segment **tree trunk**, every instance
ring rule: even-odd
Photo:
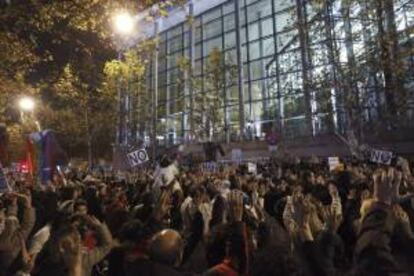
[[[387,112],[389,117],[397,114],[398,108],[396,94],[402,92],[402,87],[399,76],[398,70],[399,70],[397,53],[398,51],[398,42],[394,10],[394,5],[393,0],[376,0],[376,7],[378,31],[378,37],[380,48],[382,67],[385,83],[385,95],[387,107]]]
[[[298,27],[300,44],[301,56],[302,70],[303,86],[303,90],[305,102],[305,116],[307,131],[307,135],[313,136],[313,117],[311,103],[310,79],[309,70],[310,65],[309,52],[309,48],[307,36],[307,27],[305,13],[304,9],[307,4],[302,0],[296,0],[297,15],[298,23]]]
[[[345,71],[344,78],[345,83],[342,85],[345,89],[344,94],[345,107],[346,107],[348,116],[347,125],[348,130],[354,131],[357,130],[357,137],[361,137],[362,133],[361,129],[363,117],[360,98],[358,86],[356,81],[355,72],[357,68],[353,45],[353,40],[352,25],[350,17],[350,2],[343,0],[341,9],[342,17],[344,22],[345,42],[345,46],[347,58],[347,70]]]
[[[89,168],[92,168],[93,164],[92,145],[92,138],[90,122],[89,114],[90,104],[90,91],[88,88],[87,93],[86,103],[85,110],[85,119],[87,140],[88,156],[88,164]]]
[[[337,64],[338,64],[333,42],[334,42],[333,30],[334,28],[332,20],[332,10],[331,1],[326,1],[324,7],[324,12],[326,39],[326,44],[327,46],[330,65],[329,68],[330,72],[330,76],[328,78],[329,83],[333,83],[333,87],[334,91],[333,94],[328,87],[328,94],[329,96],[327,100],[328,103],[329,129],[333,133],[335,130],[335,125],[336,107],[332,101],[332,97],[336,97],[340,93],[339,89],[337,73],[338,71]]]

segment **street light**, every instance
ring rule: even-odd
[[[120,34],[123,35],[128,35],[132,33],[135,24],[134,19],[128,12],[124,11],[115,15],[114,19],[114,23],[115,31]]]
[[[118,35],[117,39],[119,44],[118,51],[118,61],[122,61],[122,51],[126,49],[127,42],[133,33],[135,28],[135,18],[129,13],[125,10],[117,12],[112,18],[113,28],[114,32]],[[124,105],[129,101],[126,100],[128,96],[124,94],[129,92],[125,91],[121,88],[120,79],[118,79],[117,88],[118,92],[118,119],[115,145],[113,149],[114,151],[114,156],[118,154],[119,147],[128,143],[128,127],[125,119],[125,115],[124,111],[128,108]]]
[[[24,97],[20,99],[19,104],[20,107],[22,111],[33,111],[34,107],[35,107],[35,103],[33,99],[29,97]]]
[[[155,161],[156,151],[156,131],[157,119],[158,93],[158,29],[159,29],[157,19],[154,22],[154,32],[156,44],[154,54],[154,72],[153,76],[154,89],[154,93],[152,93],[152,113],[153,120],[152,125],[152,131],[153,155]],[[118,37],[120,42],[124,42],[128,41],[134,31],[136,23],[136,18],[132,16],[126,11],[122,11],[113,16],[114,30],[118,35],[123,37]],[[119,110],[119,118],[116,143],[119,147],[122,144],[128,144],[128,127],[126,124],[125,130],[126,128],[125,142],[123,141],[122,136],[122,119],[123,115],[122,112],[124,107],[122,105],[122,100],[124,97],[123,92],[119,86],[118,89],[118,95],[120,107]],[[121,51],[123,47],[122,46],[118,53],[118,59],[121,60]],[[154,15],[158,14],[158,8],[154,11]],[[127,99],[129,99],[129,95],[126,95]]]
[[[22,121],[24,118],[23,113],[26,112],[33,112],[33,111],[35,107],[35,101],[31,98],[26,96],[22,98],[21,98],[18,103],[21,110],[21,114]],[[38,121],[34,119],[34,122],[39,132],[40,130],[41,132],[41,127],[39,121]],[[32,116],[34,116],[33,113]]]

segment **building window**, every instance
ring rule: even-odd
[[[208,22],[213,20],[219,17],[220,17],[221,13],[221,9],[219,8],[215,8],[215,9],[203,15],[203,22]]]
[[[291,49],[295,47],[299,47],[299,41],[298,32],[297,30],[293,30],[287,32],[279,33],[276,35],[278,46],[280,52],[282,51],[290,48]]]
[[[170,39],[168,44],[169,46],[169,53],[175,52],[183,47],[182,42],[182,38],[183,37],[179,36],[171,40]]]
[[[202,36],[201,27],[196,27],[195,30],[195,42],[200,42],[202,38]]]
[[[251,80],[254,80],[258,79],[263,78],[263,60],[259,60],[250,63],[250,74]]]
[[[211,51],[215,48],[223,49],[222,48],[222,39],[221,37],[217,37],[219,38],[212,39],[205,42],[205,46],[203,50],[204,50],[203,55],[204,57],[208,56]]]
[[[267,16],[271,14],[272,12],[271,2],[268,0],[261,0],[252,5],[247,7],[248,22],[252,22],[260,18],[266,17]]]
[[[296,18],[294,9],[290,10],[292,11],[289,11],[279,14],[276,15],[276,26],[277,32],[282,32],[292,28],[295,26]]]
[[[250,43],[249,48],[249,56],[250,60],[254,60],[260,58],[260,42],[258,41],[259,42]]]
[[[232,48],[236,46],[236,34],[234,30],[233,32],[227,33],[226,33],[224,38],[225,40],[225,49],[227,49]]]
[[[217,20],[215,21],[204,25],[203,31],[203,35],[204,39],[207,39],[216,36],[222,32],[221,24],[221,20]]]
[[[261,29],[262,34],[262,38],[263,37],[269,36],[273,34],[273,20],[272,18],[268,18],[268,19],[261,21],[261,25],[262,31]]]
[[[276,13],[282,11],[283,11],[287,9],[295,6],[295,0],[273,0],[274,2],[275,11]]]
[[[228,14],[230,15],[226,15],[223,19],[224,25],[224,31],[229,31],[235,29],[235,15],[233,14]]]
[[[259,27],[258,23],[252,23],[254,24],[250,24],[248,29],[249,35],[249,41],[255,40],[259,38]]]
[[[285,118],[294,117],[300,116],[304,114],[305,108],[305,103],[304,96],[300,94],[301,95],[297,95],[289,97],[285,97],[284,100],[284,112]]]
[[[263,94],[262,87],[262,81],[260,80],[251,83],[251,97],[252,101],[256,100],[260,100],[264,98],[265,98]]]
[[[197,44],[195,47],[194,54],[194,58],[197,59],[201,58],[202,54],[201,56],[201,43]]]
[[[223,14],[226,14],[234,12],[234,0],[230,0],[230,1],[223,5]]]
[[[273,55],[275,50],[274,39],[273,37],[269,37],[271,38],[264,39],[263,42],[263,56],[266,56]]]

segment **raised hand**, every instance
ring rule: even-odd
[[[85,220],[87,224],[93,228],[97,228],[102,225],[101,224],[101,223],[96,217],[92,216],[85,216]]]
[[[393,212],[398,224],[401,226],[402,233],[408,238],[410,239],[414,239],[414,234],[411,227],[410,219],[408,215],[404,210],[399,204],[394,204],[393,207]]]
[[[283,221],[286,228],[290,234],[293,234],[296,230],[296,226],[292,218],[294,210],[293,209],[293,201],[291,196],[288,196],[287,199],[283,214]]]
[[[399,157],[398,156],[397,162],[397,166],[398,164],[401,168],[405,176],[412,177],[410,168],[409,163],[405,158]]]
[[[399,189],[401,183],[402,177],[402,173],[393,169],[394,168],[389,168],[388,171],[384,170],[380,170],[376,172],[373,176],[374,184],[374,198],[376,201],[390,205],[393,203],[398,202],[400,198]]]
[[[32,198],[30,192],[26,193],[28,194],[18,193],[12,193],[12,196],[13,200],[17,200],[17,198],[20,198],[22,200],[23,204],[26,208],[31,208],[32,206]]]
[[[339,198],[339,195],[338,190],[336,186],[332,184],[331,183],[328,187],[329,193],[332,198]]]
[[[407,214],[400,205],[396,204],[394,205],[393,206],[393,212],[398,222],[399,221],[400,223],[409,224],[410,224],[410,220],[408,215]]]
[[[27,208],[31,208],[32,206],[32,197],[30,193],[26,193],[28,194],[23,194],[24,204]]]
[[[74,233],[68,237],[64,238],[65,239],[61,242],[60,249],[63,254],[63,258],[66,264],[70,268],[69,275],[74,276],[81,275],[81,268],[82,260],[81,247],[82,249],[81,242],[81,238],[79,234],[80,233]]]
[[[334,185],[329,185],[329,193],[331,197],[332,201],[330,210],[338,217],[342,216],[342,206],[337,187]]]
[[[212,205],[208,203],[201,203],[200,205],[199,203],[198,209],[202,215],[204,221],[207,225],[209,223],[212,217]]]
[[[342,215],[337,212],[334,208],[328,208],[323,208],[322,211],[322,215],[326,226],[328,231],[330,231],[334,233],[337,231],[342,222],[343,217],[342,216]]]
[[[204,223],[204,227],[203,232],[206,237],[210,231],[210,227],[209,227],[211,219],[212,219],[212,210],[213,208],[211,204],[206,202],[207,203],[202,203],[198,206],[198,210],[199,210],[202,216]]]
[[[292,202],[293,208],[292,219],[294,223],[297,232],[296,234],[304,241],[309,241],[313,240],[312,232],[310,226],[310,222],[311,210],[308,202],[304,200],[303,194],[299,192],[293,193]]]
[[[237,222],[242,221],[243,213],[243,193],[238,190],[234,190],[229,193],[228,198],[229,207],[230,213],[230,219],[233,221]]]
[[[171,192],[167,190],[165,191],[163,191],[160,197],[157,205],[154,211],[154,217],[158,220],[160,221],[167,215],[171,208]]]
[[[293,209],[292,218],[293,220],[299,228],[304,226],[309,225],[310,213],[310,207],[307,205],[302,193],[295,193],[292,198]]]

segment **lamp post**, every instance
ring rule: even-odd
[[[151,105],[152,113],[152,134],[151,132],[152,154],[155,162],[157,151],[156,149],[157,141],[156,129],[158,117],[157,109],[158,103],[158,39],[159,27],[158,23],[159,13],[159,6],[154,6],[150,13],[154,20],[154,27],[155,49],[152,57],[154,62],[153,71],[153,78],[152,82],[153,86],[153,91],[151,99],[152,103]],[[114,30],[119,36],[121,40],[130,37],[134,31],[136,24],[136,18],[132,16],[126,11],[118,12],[114,17]],[[119,117],[116,144],[118,145],[127,144],[128,128],[124,123],[124,109],[129,102],[124,97],[120,84],[118,87],[119,109]],[[122,56],[122,53],[121,49],[118,53],[118,59],[120,60]]]
[[[154,26],[155,46],[155,50],[153,56],[154,61],[153,80],[154,84],[152,96],[152,151],[152,155],[154,164],[155,164],[157,157],[157,128],[158,110],[157,112],[158,104],[158,65],[159,43],[159,39],[158,37],[159,27],[157,19],[155,19]],[[155,15],[157,12],[159,11],[155,11]]]
[[[126,11],[120,11],[114,15],[113,19],[113,23],[114,31],[118,36],[121,41],[121,47],[119,47],[117,59],[120,61],[122,60],[122,53],[124,48],[125,40],[129,38],[133,32],[135,28],[135,18]],[[127,107],[126,105],[128,102],[125,98],[121,85],[120,80],[118,80],[118,99],[119,103],[118,112],[118,123],[116,137],[116,146],[118,147],[121,145],[128,143],[128,128],[125,121],[125,115]]]

